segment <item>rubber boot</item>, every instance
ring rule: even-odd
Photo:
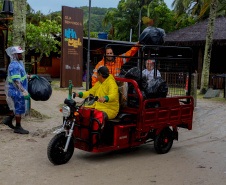
[[[29,134],[29,131],[25,130],[20,126],[16,126],[14,129],[14,133],[25,134]]]
[[[12,124],[12,121],[14,117],[15,116],[11,116],[10,114],[10,116],[3,120],[2,123],[8,126],[13,129],[16,127]]]

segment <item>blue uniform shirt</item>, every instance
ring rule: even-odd
[[[13,97],[18,97],[23,96],[21,91],[16,87],[15,88],[15,84],[13,84],[13,81],[17,80],[20,81],[21,84],[24,89],[27,90],[27,78],[25,70],[22,64],[16,61],[12,61],[9,66],[8,71],[9,72],[8,75],[9,87],[8,96]]]

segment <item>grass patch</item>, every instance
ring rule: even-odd
[[[211,98],[210,101],[215,101],[226,102],[226,99],[221,97],[214,97],[216,98]]]
[[[52,81],[51,83],[51,87],[54,88],[60,88],[60,81]]]
[[[55,86],[57,86],[55,85],[60,86],[60,81],[53,81],[52,80],[51,85]]]
[[[51,85],[52,89],[59,91],[69,91],[69,88],[61,88],[60,85],[60,81],[52,81]],[[86,82],[82,82],[82,86],[85,90],[86,88]],[[77,88],[73,86],[72,90],[73,88],[73,91]],[[81,90],[82,92],[82,89]]]
[[[60,88],[60,81],[52,81],[51,86],[54,90],[63,91],[68,91],[68,88]]]
[[[54,87],[53,89],[59,91],[69,91],[69,89],[67,88]]]
[[[176,95],[179,96],[177,95],[182,96],[186,96],[186,93],[184,88],[177,88],[173,87],[172,89],[172,87],[168,87],[168,94],[174,96]]]
[[[214,101],[226,102],[226,98],[222,97],[207,98],[203,98],[204,96],[204,94],[200,94],[200,90],[197,90],[197,99],[201,100]],[[220,93],[223,93],[223,90],[221,90]]]
[[[200,90],[198,88],[197,90],[197,99],[200,100],[213,101],[226,102],[226,99],[223,97],[205,98],[203,98],[204,96],[204,94],[200,94]],[[182,88],[173,88],[169,87],[168,89],[169,93],[169,95],[176,96],[186,96],[185,90]],[[224,95],[224,90],[220,90],[220,93]]]
[[[31,108],[30,116],[36,118],[41,119],[48,118],[46,119],[52,118],[46,115],[42,114],[39,112]]]

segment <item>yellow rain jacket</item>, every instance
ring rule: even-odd
[[[92,106],[86,106],[88,107],[96,109],[100,111],[103,111],[107,113],[108,117],[108,119],[114,119],[117,115],[119,111],[119,98],[118,87],[114,78],[111,74],[110,74],[108,78],[102,83],[98,81],[89,91],[86,91],[82,93],[80,91],[79,96],[81,98],[85,98],[91,94],[95,96],[98,96],[98,98],[103,97],[107,98],[105,99],[107,100],[103,103],[99,102],[96,101]]]

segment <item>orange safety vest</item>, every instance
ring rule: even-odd
[[[130,58],[116,57],[114,62],[105,62],[104,57],[103,58],[99,63],[98,63],[93,71],[92,80],[92,85],[93,87],[98,80],[97,77],[97,71],[99,67],[105,66],[109,69],[109,73],[116,77],[120,74],[121,68],[121,66],[130,60]],[[130,50],[125,53],[119,56],[134,56],[137,52],[139,49],[139,47],[132,47]]]

